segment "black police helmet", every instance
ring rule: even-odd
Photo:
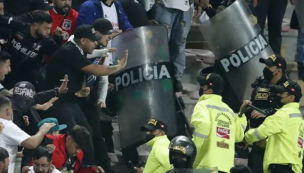
[[[194,161],[196,157],[197,152],[196,147],[193,141],[187,137],[185,136],[177,136],[171,140],[169,147],[170,153],[169,151],[170,163],[172,163],[172,155],[176,153],[187,157],[187,168],[192,168]]]

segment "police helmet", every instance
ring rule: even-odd
[[[173,154],[177,154],[188,157],[187,158],[187,165],[186,163],[187,168],[192,168],[197,152],[196,147],[193,141],[187,137],[185,136],[177,136],[171,140],[169,147],[170,153],[169,151],[170,162],[172,165],[172,158]]]

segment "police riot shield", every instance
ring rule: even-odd
[[[274,53],[273,52],[268,43],[261,32],[261,30],[257,22],[257,18],[251,12],[245,0],[236,0],[234,3],[218,14],[209,20],[201,24],[200,29],[210,48],[214,53],[216,57],[216,71],[219,71],[225,80],[235,93],[235,96],[239,101],[243,99],[250,99],[252,89],[250,86],[257,76],[262,75],[262,71],[265,66],[259,62],[259,58],[267,58]]]
[[[128,49],[129,53],[128,63],[125,69],[115,74],[115,90],[117,93],[117,109],[121,148],[123,149],[131,145],[139,144],[144,141],[144,137],[145,133],[140,131],[140,126],[147,124],[150,118],[153,118],[164,121],[167,125],[167,136],[174,135],[176,132],[175,105],[175,100],[173,88],[172,76],[173,68],[170,62],[167,33],[167,29],[163,26],[144,26],[121,34],[115,37],[112,42],[112,47],[116,47],[118,51],[113,54],[113,61],[120,59],[123,55],[124,50]]]
[[[173,169],[167,172],[168,173],[218,173],[218,172],[217,168],[210,169],[204,168],[206,169],[181,169],[183,168],[179,169],[175,168],[176,169]]]
[[[293,0],[293,1],[295,8],[295,9],[299,23],[302,33],[304,33],[304,0]]]

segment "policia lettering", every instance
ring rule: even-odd
[[[227,73],[233,69],[233,68],[237,68],[243,64],[244,64],[264,50],[268,45],[267,41],[265,39],[262,35],[263,34],[259,34],[255,37],[245,45],[239,49],[235,51],[227,57],[220,60],[220,62],[225,72]]]
[[[172,63],[166,62],[162,62],[160,63],[152,63],[134,67],[119,73],[115,76],[115,81],[116,91],[129,87],[131,85],[147,81],[163,79],[170,79],[172,75]]]

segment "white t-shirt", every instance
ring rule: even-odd
[[[188,11],[190,7],[190,1],[188,0],[162,0],[158,2],[161,3],[162,3],[165,7],[170,8],[178,9],[184,11]]]
[[[51,166],[53,169],[54,170],[50,173],[62,173],[60,171],[56,169],[54,165],[51,165]],[[29,170],[28,173],[35,173],[34,168],[33,170],[33,166],[32,166],[28,168],[30,169]]]
[[[104,16],[103,17],[111,22],[114,30],[119,30],[119,26],[117,12],[116,7],[114,3],[111,4],[111,6],[107,6],[109,5],[103,3],[102,1],[101,4],[103,11]],[[113,64],[112,52],[111,54],[110,52],[108,57],[110,61],[110,64]],[[108,43],[107,48],[111,48],[112,47],[111,43],[111,39]]]
[[[8,173],[14,173],[16,158],[17,150],[18,150],[17,146],[19,145],[20,146],[22,142],[29,138],[30,136],[19,128],[18,126],[14,124],[11,120],[7,120],[0,118],[0,122],[2,122],[3,123],[5,127],[0,135],[0,147],[2,147],[6,149],[8,151],[9,155],[9,159],[10,161],[9,166]]]

